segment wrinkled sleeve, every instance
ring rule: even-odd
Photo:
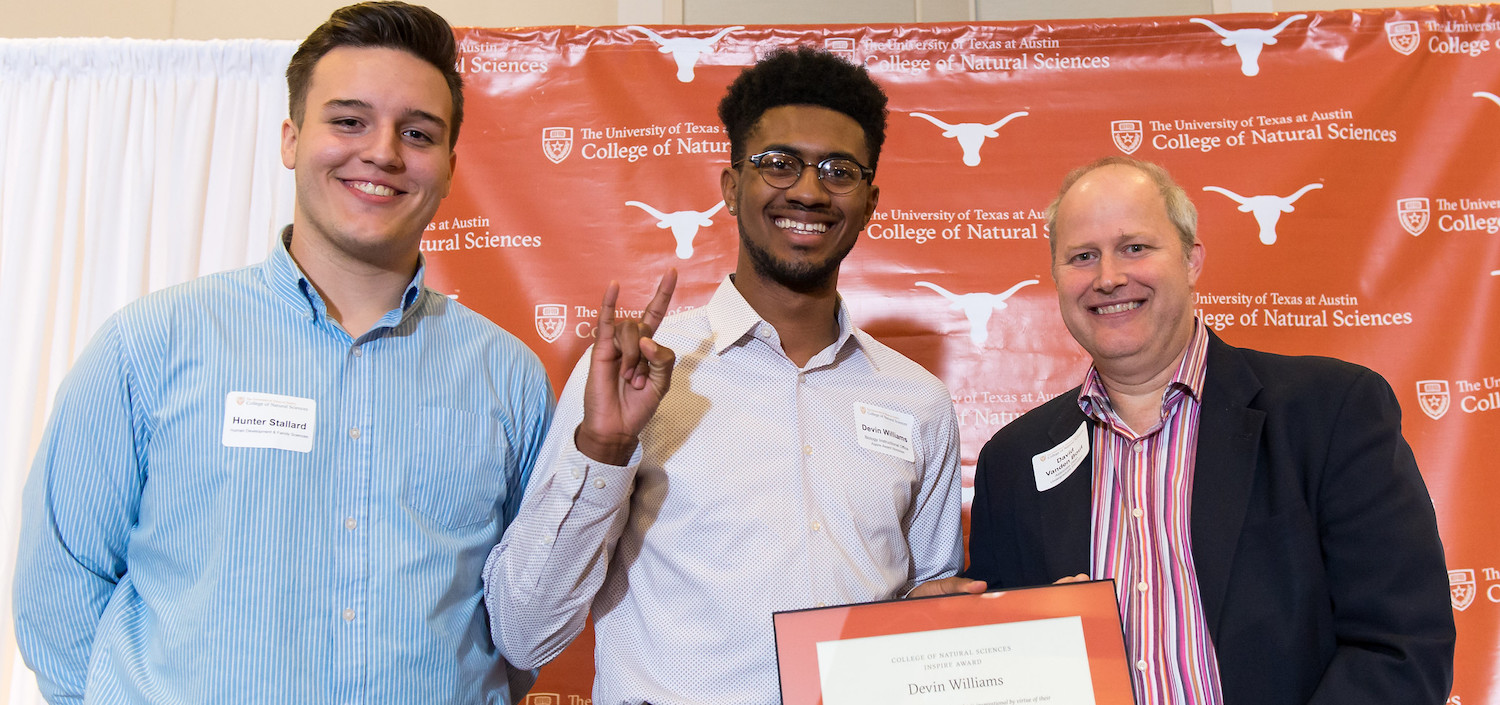
[[[945,391],[941,411],[934,412],[933,430],[925,436],[930,445],[923,458],[921,487],[908,520],[907,537],[912,556],[913,572],[911,580],[902,590],[903,595],[926,581],[954,576],[963,566],[962,531],[961,527],[962,501],[960,458],[961,451],[957,420],[953,406]]]
[[[1364,371],[1347,390],[1334,430],[1318,493],[1319,525],[1333,611],[1336,650],[1309,705],[1353,705],[1357,703],[1384,702],[1440,705],[1446,701],[1452,681],[1455,634],[1444,557],[1433,506],[1411,449],[1401,434],[1399,405],[1387,382],[1371,371]]]
[[[488,558],[484,573],[485,599],[491,620],[492,637],[510,663],[522,669],[539,667],[560,654],[583,629],[592,602],[603,583],[615,547],[629,515],[629,502],[640,449],[625,467],[597,463],[577,451],[573,435],[582,418],[582,397],[590,351],[586,351],[565,387],[516,517]]]
[[[36,672],[42,693],[52,703],[82,701],[90,654],[101,615],[126,570],[128,539],[136,520],[147,465],[144,452],[147,426],[138,410],[115,322],[111,319],[88,346],[59,389],[54,408],[24,490],[22,527],[13,595],[17,643],[28,666]]]

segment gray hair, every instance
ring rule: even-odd
[[[1177,184],[1164,168],[1154,163],[1122,156],[1108,156],[1075,169],[1065,177],[1056,197],[1047,208],[1046,212],[1050,252],[1055,256],[1055,238],[1057,231],[1057,212],[1061,200],[1077,181],[1094,170],[1111,165],[1120,165],[1134,168],[1145,174],[1153,181],[1162,200],[1169,220],[1177,230],[1185,255],[1196,241],[1197,217],[1196,208],[1182,187]]]

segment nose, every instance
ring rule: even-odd
[[[795,182],[786,189],[786,200],[806,205],[827,203],[831,197],[819,178],[818,166],[814,164],[806,164]]]
[[[1099,291],[1108,293],[1124,285],[1127,279],[1124,269],[1114,256],[1105,253],[1100,258],[1096,273],[1094,288]]]
[[[361,158],[365,161],[387,171],[395,171],[401,169],[404,165],[401,155],[402,137],[396,128],[372,130],[366,140]]]

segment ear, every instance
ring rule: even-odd
[[[1190,287],[1196,286],[1196,283],[1201,273],[1206,254],[1204,246],[1201,240],[1196,240],[1193,244],[1188,253],[1188,265],[1189,283]]]
[[[741,172],[732,167],[725,167],[721,173],[721,194],[727,209],[732,213],[738,213],[738,184]]]
[[[290,169],[295,169],[296,146],[299,129],[289,117],[282,123],[281,138],[281,156],[284,167]]]
[[[448,177],[442,191],[442,198],[446,198],[450,192],[456,170],[456,166],[457,152],[450,150],[449,167]]]
[[[869,196],[865,206],[863,216],[863,221],[860,226],[861,231],[868,225],[877,207],[880,193],[880,187],[871,183],[870,188]]]

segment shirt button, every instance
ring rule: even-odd
[[[821,531],[822,526],[819,521],[811,521],[810,526],[811,530],[815,532]]]
[[[347,622],[353,621],[355,617],[355,611],[351,608],[345,608],[342,613],[342,618]]]
[[[821,607],[826,607],[825,603],[820,601],[816,603],[816,607],[823,608]]]
[[[1140,671],[1145,671],[1148,666],[1146,660],[1138,660],[1136,663],[1136,668]]]
[[[596,478],[593,482],[593,486],[597,489],[604,489],[607,485],[606,481],[602,478]]]
[[[802,450],[805,456],[810,456],[813,451],[812,445],[804,445]]]
[[[547,536],[542,539],[542,543],[549,546],[553,544],[555,540],[553,536]]]
[[[581,473],[579,469],[573,468],[571,472],[572,477],[576,479],[581,477]]]
[[[1143,510],[1138,507],[1137,508],[1133,508],[1131,513],[1134,517],[1138,518],[1142,517],[1144,513]]]
[[[763,327],[758,330],[757,335],[764,339],[769,339],[771,336],[771,331],[768,329]]]
[[[347,530],[352,530],[356,529],[358,524],[356,519],[353,517],[347,517],[344,521],[344,525]]]
[[[361,430],[357,427],[353,427],[348,432],[351,439],[359,440],[361,434]]]
[[[1134,447],[1134,451],[1137,453],[1143,453],[1146,451],[1146,447],[1144,443],[1137,443]]]
[[[1148,586],[1146,582],[1142,581],[1137,584],[1137,589],[1141,592],[1145,592],[1148,590]]]
[[[354,357],[362,357],[362,349],[358,347],[353,348],[353,353]]]

